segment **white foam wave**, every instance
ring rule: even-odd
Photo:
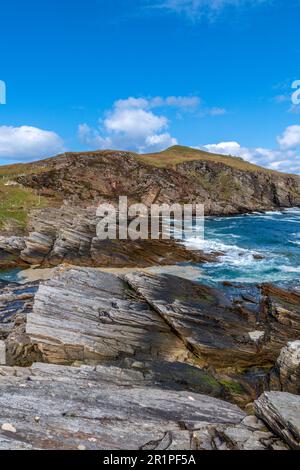
[[[300,216],[300,208],[291,208],[290,209],[286,209],[285,208],[284,213],[294,214],[292,213],[299,214]]]
[[[298,266],[299,267],[291,266],[281,266],[281,270],[287,273],[300,273],[300,267]]]
[[[281,215],[283,214],[282,211],[267,211],[263,213],[266,215]]]
[[[232,245],[223,243],[218,241],[204,239],[200,238],[190,238],[185,241],[185,245],[190,249],[197,249],[202,250],[206,253],[223,253],[218,256],[218,260],[220,264],[227,264],[233,266],[244,266],[251,265],[257,262],[254,255],[260,255],[264,256],[264,254],[258,251],[254,250],[249,250],[242,248],[237,245]]]
[[[296,240],[292,241],[294,240],[289,240],[289,242],[295,245],[300,246],[300,241],[294,241]]]

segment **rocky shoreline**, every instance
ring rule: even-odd
[[[287,449],[300,447],[299,424],[300,409],[299,378],[300,294],[265,285],[250,293],[247,289],[232,285],[225,286],[222,292],[170,274],[138,272],[115,275],[96,268],[64,266],[57,267],[52,279],[31,284],[2,286],[1,307],[1,327],[2,363],[5,355],[5,364],[0,369],[0,448],[33,449],[182,449]]]
[[[110,240],[100,241],[96,234],[96,227],[100,219],[96,214],[96,208],[85,209],[66,206],[61,208],[49,208],[32,212],[28,226],[28,236],[0,236],[0,268],[29,267],[33,265],[38,265],[44,268],[56,266],[62,263],[68,263],[82,266],[126,268],[133,267],[143,267],[168,265],[182,262],[201,263],[214,260],[214,254],[205,254],[200,251],[190,251],[182,244],[177,243],[174,239],[166,240]]]
[[[300,449],[300,288],[286,290],[266,284],[251,287],[227,282],[219,289],[196,283],[185,273],[172,267],[182,263],[201,264],[214,261],[220,253],[205,254],[200,251],[191,251],[174,240],[114,240],[100,241],[96,235],[97,218],[95,209],[100,201],[114,201],[119,194],[127,194],[131,203],[205,202],[206,214],[226,215],[300,205],[300,178],[256,168],[245,169],[242,162],[230,161],[185,161],[169,168],[153,167],[144,157],[122,152],[99,152],[95,154],[67,154],[34,164],[35,172],[14,176],[19,185],[32,188],[51,201],[50,206],[30,212],[25,234],[19,236],[3,233],[0,239],[0,269],[39,267],[47,270],[49,279],[29,281],[21,285],[0,281],[0,449],[80,449],[207,450],[282,450]]]
[[[190,251],[174,240],[158,241],[99,241],[96,236],[97,219],[93,209],[73,208],[67,206],[60,209],[49,208],[32,213],[28,237],[0,237],[2,267],[28,267],[34,265],[44,269],[50,279],[22,284],[2,283],[0,301],[0,402],[2,420],[0,424],[0,448],[127,449],[282,449],[299,448],[300,300],[299,288],[289,291],[270,285],[244,286],[226,282],[220,290],[193,282],[187,274],[175,269],[182,262],[200,264],[213,261],[219,253],[206,255],[200,251]],[[9,395],[13,406],[6,408]]]

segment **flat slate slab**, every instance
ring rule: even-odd
[[[84,366],[80,368],[42,364],[35,364],[31,369],[21,368],[0,367],[0,449],[9,447],[11,449],[27,447],[43,449],[75,449],[82,445],[88,449],[138,449],[148,445],[157,446],[167,437],[163,448],[173,448],[190,449],[194,430],[196,439],[196,430],[205,425],[239,425],[246,415],[237,406],[211,397],[190,392],[161,389],[144,381],[143,374],[137,371],[101,366],[94,367]]]

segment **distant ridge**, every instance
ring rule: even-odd
[[[88,207],[95,206],[104,201],[117,202],[119,195],[126,195],[131,203],[141,202],[147,205],[154,203],[204,203],[206,215],[228,215],[245,213],[255,211],[276,210],[300,205],[300,176],[282,173],[252,164],[238,157],[214,154],[198,149],[181,146],[173,146],[161,152],[146,154],[138,154],[130,151],[110,150],[68,152],[46,159],[29,163],[0,166],[0,229],[13,227],[13,234],[26,227],[31,209],[52,206],[58,207],[63,204]]]
[[[231,155],[217,154],[202,150],[186,146],[174,145],[160,152],[139,155],[138,158],[146,163],[159,167],[169,167],[188,161],[199,160],[220,163],[230,166],[237,169],[249,171],[260,171],[269,173],[282,174],[281,172],[269,169],[263,167],[249,162],[240,157],[233,156]]]

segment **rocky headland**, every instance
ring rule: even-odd
[[[55,269],[50,279],[21,285],[2,281],[0,298],[0,449],[45,449],[244,450],[283,450],[300,448],[300,353],[300,288],[286,290],[267,284],[252,286],[228,283],[217,289],[169,272],[149,271],[149,267],[176,265],[183,262],[199,264],[214,260],[218,253],[207,255],[199,251],[190,251],[174,240],[100,241],[96,235],[96,206],[103,201],[116,202],[119,195],[127,195],[130,202],[158,203],[189,202],[204,203],[206,214],[224,215],[300,206],[300,177],[269,171],[231,157],[211,156],[195,150],[175,147],[161,154],[143,156],[124,152],[100,152],[63,155],[29,165],[5,168],[5,173],[20,191],[28,191],[41,201],[41,206],[18,208],[26,213],[26,223],[14,231],[14,223],[3,223],[0,241],[0,267],[7,268],[36,266]]]

